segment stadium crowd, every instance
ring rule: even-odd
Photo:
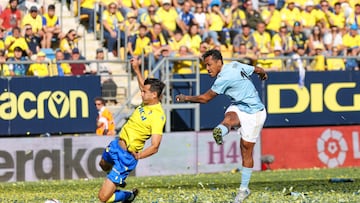
[[[360,0],[277,0],[260,1],[244,0],[99,0],[81,0],[78,11],[85,20],[88,33],[98,32],[103,25],[104,48],[110,55],[118,56],[118,47],[126,47],[128,58],[144,56],[153,68],[159,60],[166,56],[199,57],[208,49],[217,49],[222,51],[224,57],[236,59],[244,63],[257,65],[268,71],[297,70],[302,66],[308,70],[359,70],[359,61],[355,58],[359,55],[360,37]],[[96,72],[84,63],[69,64],[65,63],[42,63],[47,55],[46,50],[52,50],[55,54],[55,60],[61,60],[65,59],[80,60],[84,59],[77,47],[78,35],[74,29],[63,32],[60,28],[60,19],[55,14],[55,8],[53,4],[48,5],[42,0],[9,0],[9,4],[0,9],[0,50],[1,76],[18,76],[25,75],[48,76],[79,75]],[[172,71],[180,74],[191,73],[191,61],[181,60],[171,64]],[[13,61],[28,61],[33,60],[33,64],[15,64]],[[206,69],[201,66],[200,73],[207,73]],[[12,61],[9,65],[2,63],[5,61]],[[78,1],[67,1],[72,5]],[[255,1],[257,6],[252,5]]]

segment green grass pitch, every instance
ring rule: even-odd
[[[338,168],[334,169],[281,170],[254,172],[250,184],[250,188],[252,193],[246,202],[327,202],[360,202],[360,168]],[[138,188],[140,192],[135,202],[154,203],[205,203],[232,202],[239,186],[240,178],[240,173],[229,173],[223,173],[167,176],[157,177],[138,177],[130,176],[126,182],[128,183],[126,189]],[[99,189],[104,179],[100,179],[28,182],[4,183],[0,183],[0,202],[14,202],[18,203],[27,202],[43,202],[47,199],[53,198],[58,200],[63,203],[68,202],[98,202],[97,195]],[[334,177],[339,178],[352,178],[355,182],[335,183],[330,183],[329,179]],[[291,192],[298,192],[297,196],[287,195]]]

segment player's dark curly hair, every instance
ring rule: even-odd
[[[215,60],[221,60],[222,64],[223,62],[223,60],[222,55],[220,51],[215,49],[211,49],[213,50],[209,50],[204,53],[202,57],[204,61],[207,57],[212,56],[212,59]]]
[[[165,86],[165,84],[160,80],[156,78],[148,78],[144,81],[144,85],[148,85],[149,83],[150,87],[150,91],[155,92],[157,92],[157,96],[159,99],[160,101],[162,93]]]

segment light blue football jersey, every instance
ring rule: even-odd
[[[233,61],[227,64],[223,65],[222,69],[218,75],[217,78],[210,89],[218,94],[223,94],[229,97],[233,105],[237,105],[240,110],[245,112],[251,114],[255,113],[264,109],[264,105],[261,101],[257,91],[250,77],[254,71],[254,67],[249,65]]]

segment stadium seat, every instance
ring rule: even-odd
[[[46,54],[46,58],[50,59],[51,60],[55,59],[55,53],[53,49],[49,48],[43,48],[40,50]]]

